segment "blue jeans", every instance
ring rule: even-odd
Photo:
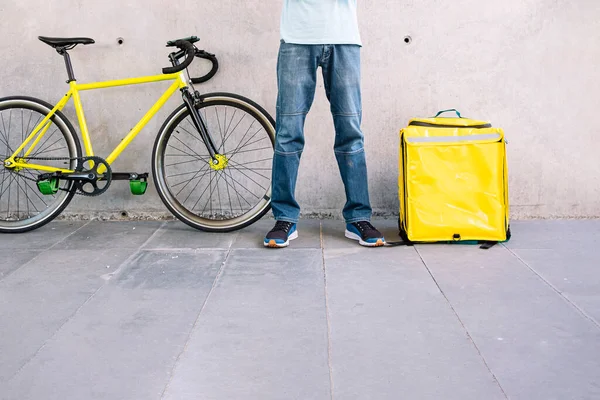
[[[302,45],[290,44],[281,42],[277,64],[278,94],[276,113],[276,140],[272,174],[272,208],[275,219],[296,223],[300,215],[300,207],[295,199],[295,189],[300,160],[304,145],[304,126],[306,117],[312,105],[315,93],[318,66],[322,68],[326,94],[330,104],[336,133],[334,150],[342,180],[344,184],[347,201],[343,209],[343,215],[346,222],[369,221],[372,213],[369,198],[367,172],[363,134],[361,130],[362,110],[360,82],[360,47],[356,45]]]

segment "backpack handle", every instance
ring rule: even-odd
[[[439,111],[435,116],[434,118],[436,118],[440,116],[442,114],[448,112],[452,112],[452,111],[456,113],[459,118],[463,118],[462,117],[460,113],[460,112],[455,109],[449,109],[447,110]]]

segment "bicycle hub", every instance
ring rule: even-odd
[[[210,165],[211,168],[216,171],[220,170],[224,170],[228,165],[228,161],[229,161],[225,155],[219,154],[215,154],[215,159],[213,159]]]

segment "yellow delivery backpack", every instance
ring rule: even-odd
[[[399,225],[401,238],[407,244],[429,242],[470,242],[483,243],[482,248],[488,248],[499,242],[510,240],[508,186],[506,144],[503,129],[493,127],[487,122],[463,118],[457,110],[440,111],[434,118],[412,119],[407,127],[400,131],[399,189],[400,209]],[[443,118],[439,115],[449,111],[456,112],[457,118]]]

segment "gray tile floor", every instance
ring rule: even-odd
[[[445,245],[365,249],[344,238],[340,221],[304,221],[299,225],[300,237],[288,250],[263,250],[260,239],[273,222],[264,220],[244,230],[229,234],[209,234],[191,230],[179,222],[56,222],[29,234],[0,236],[0,399],[44,399],[219,399],[325,399],[600,399],[600,221],[544,221],[514,222],[512,242],[486,251],[475,246]],[[389,239],[396,239],[394,220],[378,221]]]

